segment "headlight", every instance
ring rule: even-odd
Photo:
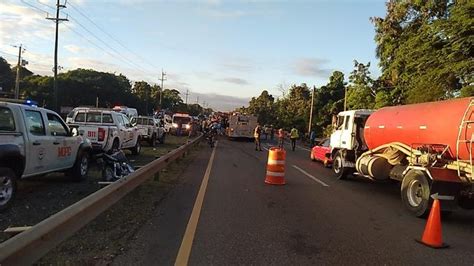
[[[177,123],[173,123],[172,126],[172,127],[177,128],[178,126],[178,124]]]
[[[191,127],[188,123],[186,126],[186,129],[189,129]]]

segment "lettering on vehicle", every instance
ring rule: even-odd
[[[67,157],[71,155],[72,148],[70,147],[58,147],[58,157]]]
[[[89,138],[95,138],[96,136],[96,132],[94,131],[88,131],[87,136]]]

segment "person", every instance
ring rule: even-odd
[[[299,137],[299,134],[297,129],[293,126],[293,127],[290,132],[290,136],[292,151],[295,151],[296,141]]]
[[[283,129],[284,128],[280,128],[278,131],[278,146],[279,148],[283,148],[284,143],[284,139],[285,133]]]
[[[255,150],[258,151],[262,151],[260,140],[261,135],[262,131],[261,133],[262,130],[259,124],[258,123],[254,130],[255,146]]]
[[[314,130],[315,129],[311,130],[310,135],[310,142],[311,148],[315,145],[316,135]]]
[[[273,125],[271,125],[270,136],[271,141],[275,140],[274,139],[274,135],[275,131]]]

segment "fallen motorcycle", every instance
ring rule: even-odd
[[[104,153],[102,156],[102,176],[103,180],[109,182],[113,182],[127,176],[135,171],[133,167],[130,164],[123,151],[119,150],[111,154]]]

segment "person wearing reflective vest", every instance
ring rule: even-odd
[[[296,141],[299,137],[299,135],[298,130],[294,127],[293,127],[290,132],[290,136],[292,151],[295,151]]]

